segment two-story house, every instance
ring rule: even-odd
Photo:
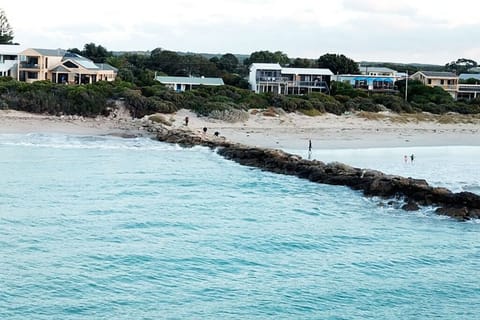
[[[424,85],[432,87],[440,87],[449,93],[452,97],[456,99],[457,97],[459,78],[455,73],[449,72],[424,71],[419,71],[410,76],[410,79],[415,80],[421,81]]]
[[[401,77],[396,70],[384,67],[364,66],[359,66],[360,74],[339,74],[333,76],[333,80],[336,81],[349,83],[354,88],[369,91],[377,92],[392,93],[396,92],[395,87],[395,82]]]
[[[30,83],[42,80],[48,80],[56,83],[73,84],[86,84],[101,81],[111,81],[115,80],[118,70],[106,63],[95,63],[91,60],[74,53],[68,52],[61,49],[26,49],[20,53],[20,62],[18,74],[19,74],[18,80]]]
[[[58,65],[61,61],[66,51],[61,49],[36,49],[30,48],[20,52],[19,78],[18,80],[30,83],[41,80],[49,80],[48,72],[51,67]]]
[[[249,82],[251,90],[257,93],[270,92],[280,94],[304,94],[312,92],[328,92],[330,84],[331,78],[333,74],[329,69],[317,68],[290,68],[282,67],[277,63],[254,63],[250,67]]]

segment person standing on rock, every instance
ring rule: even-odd
[[[189,121],[189,117],[187,115],[185,118],[185,126],[188,126]]]
[[[311,139],[309,139],[308,154],[308,158],[310,161],[311,157],[312,147],[312,143]]]

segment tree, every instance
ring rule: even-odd
[[[269,51],[258,51],[252,53],[249,58],[245,59],[244,62],[245,65],[250,65],[253,63],[278,63],[281,65],[287,65],[291,62],[290,61],[289,57],[284,53],[280,51],[273,52],[273,53]]]
[[[153,70],[160,71],[171,76],[185,76],[190,74],[185,70],[184,57],[180,56],[175,52],[167,50],[163,50],[160,48],[156,48],[151,52],[148,67]]]
[[[455,61],[450,62],[445,65],[445,69],[448,71],[454,72],[458,74],[465,73],[471,68],[477,67],[478,65],[476,61],[469,59],[464,58],[460,58]]]
[[[290,66],[292,67],[299,68],[314,68],[316,65],[315,61],[311,59],[301,58],[296,58],[296,60],[295,58]]]
[[[110,52],[104,47],[100,45],[97,46],[93,43],[89,43],[84,45],[84,49],[81,52],[82,56],[86,57],[92,60],[97,63],[104,63],[107,58],[114,55]]]
[[[318,60],[318,67],[323,68],[327,68],[331,70],[335,74],[359,74],[359,69],[358,64],[353,60],[347,57],[342,54],[328,54],[320,56]]]
[[[239,62],[236,56],[230,53],[229,53],[222,55],[216,64],[218,69],[226,71],[232,73],[235,71],[239,63]]]
[[[13,31],[9,23],[5,13],[3,9],[0,9],[0,44],[13,44],[12,41],[14,37],[13,36]]]

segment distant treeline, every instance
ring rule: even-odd
[[[450,95],[440,88],[430,88],[416,81],[409,81],[408,88],[410,98],[407,103],[401,96],[385,94],[371,94],[355,89],[344,83],[333,83],[330,95],[315,93],[300,96],[271,94],[273,93],[256,94],[252,91],[228,85],[215,87],[202,86],[197,89],[185,92],[175,92],[158,83],[144,86],[139,86],[127,81],[101,82],[87,85],[73,86],[52,83],[47,81],[40,81],[30,84],[16,81],[9,78],[0,78],[0,108],[7,108],[30,112],[57,115],[79,115],[93,117],[100,115],[108,115],[113,109],[115,100],[122,100],[133,116],[139,118],[156,112],[171,113],[183,108],[192,110],[200,115],[210,115],[214,112],[225,112],[255,108],[264,109],[271,107],[280,108],[288,112],[298,111],[311,115],[315,115],[326,112],[339,115],[345,112],[358,110],[376,112],[386,110],[409,113],[426,111],[433,113],[457,112],[465,114],[480,113],[480,99],[464,102],[454,101]],[[403,92],[405,85],[399,82],[399,91]]]

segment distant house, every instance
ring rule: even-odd
[[[251,90],[257,93],[270,92],[280,94],[304,94],[314,92],[329,92],[331,78],[333,74],[329,69],[317,68],[290,68],[282,67],[277,63],[254,63],[250,66],[249,81]]]
[[[19,54],[24,48],[18,45],[0,45],[0,76],[8,76],[17,79],[18,77],[18,68]]]
[[[413,80],[418,80],[427,86],[434,87],[441,87],[450,94],[453,98],[457,97],[459,78],[455,73],[449,72],[420,71],[418,71],[409,78]]]
[[[182,92],[190,90],[202,85],[209,86],[219,86],[224,85],[223,78],[201,77],[191,77],[169,76],[156,76],[155,80],[163,84],[167,87],[172,89],[178,92]]]
[[[18,80],[31,83],[36,81],[47,80],[57,83],[72,84],[84,84],[93,83],[99,81],[111,81],[115,80],[118,70],[107,64],[96,64],[91,60],[74,53],[68,52],[61,49],[28,49],[20,52],[20,64],[18,72],[19,75]]]
[[[478,74],[460,74],[458,79],[463,80],[474,79],[476,80],[476,84],[469,84],[459,83],[458,86],[457,99],[462,99],[469,100],[473,99],[480,98],[480,74],[476,73]]]
[[[345,82],[350,84],[353,88],[358,89],[377,92],[395,92],[395,83],[398,79],[397,76],[390,76],[368,75],[357,75],[345,74],[343,75],[337,75],[333,77],[334,81]]]
[[[361,74],[363,75],[374,76],[393,77],[397,77],[397,71],[389,68],[384,67],[366,66],[360,66],[359,69]]]

